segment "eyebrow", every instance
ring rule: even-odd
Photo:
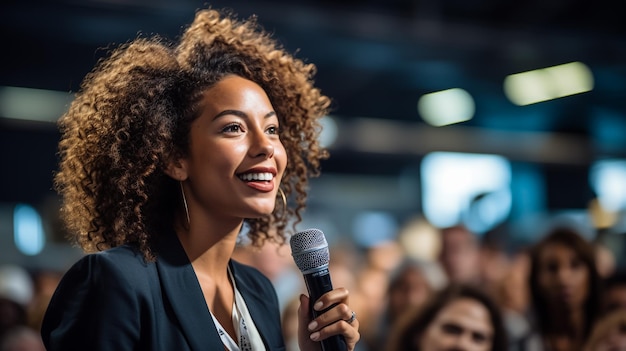
[[[234,115],[242,118],[246,118],[250,117],[244,112],[239,110],[224,110],[219,113],[215,116],[214,116],[213,120],[217,119],[225,115]],[[277,115],[275,111],[270,111],[263,117],[265,118],[269,118]]]

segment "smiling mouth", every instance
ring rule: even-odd
[[[264,181],[271,181],[274,177],[272,173],[268,172],[262,172],[258,173],[247,173],[238,175],[239,178],[245,182]]]

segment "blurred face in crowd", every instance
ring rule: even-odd
[[[451,282],[466,283],[472,282],[478,277],[479,269],[479,248],[476,239],[472,233],[461,227],[446,228],[442,234],[442,249],[440,259],[441,263],[447,274]]]
[[[577,255],[574,250],[566,245],[559,243],[551,243],[546,245],[539,255],[538,268],[538,283],[542,291],[549,302],[569,309],[582,307],[589,294],[589,288],[590,274],[589,269],[585,263]]]
[[[467,298],[459,298],[442,309],[426,329],[418,341],[419,345],[418,349],[422,351],[484,351],[491,350],[492,346],[494,330],[488,309],[479,302],[473,299]]]
[[[621,285],[617,285],[613,286],[605,291],[603,301],[604,311],[607,312],[617,310],[626,310],[626,284]]]
[[[400,275],[390,288],[389,293],[389,306],[391,318],[398,316],[404,311],[412,307],[422,306],[429,297],[430,295],[431,289],[424,275],[418,267],[407,267]]]

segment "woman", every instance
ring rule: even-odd
[[[389,330],[403,313],[410,309],[417,308],[425,304],[428,299],[443,285],[439,282],[445,281],[445,273],[436,263],[418,260],[409,257],[405,257],[401,263],[392,271],[386,291],[385,307],[381,314],[377,317],[373,327],[374,331],[370,337],[365,335],[361,342],[365,342],[370,344],[372,350],[380,350],[385,344],[389,335]],[[363,330],[363,324],[360,329]]]
[[[297,219],[305,205],[307,177],[318,173],[320,160],[327,154],[318,146],[319,118],[325,115],[330,100],[312,85],[313,67],[289,55],[251,20],[242,22],[209,9],[200,11],[175,46],[157,38],[137,39],[119,48],[90,73],[66,115],[61,118],[60,170],[54,181],[64,199],[63,214],[69,228],[85,252],[100,252],[85,256],[67,272],[51,301],[43,322],[42,336],[48,350],[284,350],[278,302],[273,286],[258,270],[230,259],[242,231],[258,248],[266,242],[285,243],[287,224],[294,215]],[[320,350],[320,341],[332,335],[342,335],[351,351],[359,339],[358,322],[350,308],[348,291],[339,287],[313,302],[302,294],[298,315],[299,345],[302,351]],[[318,310],[330,309],[312,321],[308,314],[309,302]],[[295,210],[287,206],[287,197],[295,200]]]
[[[528,350],[549,350],[553,351],[566,350],[579,350],[587,339],[595,321],[598,311],[598,303],[600,283],[600,277],[596,271],[594,250],[593,246],[574,230],[567,227],[555,227],[539,242],[532,249],[530,253],[530,278],[531,305],[533,312],[533,318],[537,335],[529,340],[530,344],[536,344]]]
[[[461,285],[453,284],[436,293],[425,305],[408,310],[394,325],[386,351],[427,351],[450,350],[479,351],[496,351],[507,350],[507,338],[498,307],[490,297],[480,290],[470,285]]]

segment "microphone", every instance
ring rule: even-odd
[[[332,284],[328,268],[330,259],[329,256],[328,244],[322,231],[318,229],[312,228],[297,233],[292,236],[290,240],[290,244],[293,258],[297,266],[303,275],[310,298],[310,304],[309,309],[312,316],[317,317],[334,306],[334,304],[321,311],[315,311],[312,307],[313,303],[317,300],[324,294],[332,290]],[[342,335],[336,335],[320,341],[322,351],[346,351],[347,347],[345,339]]]

